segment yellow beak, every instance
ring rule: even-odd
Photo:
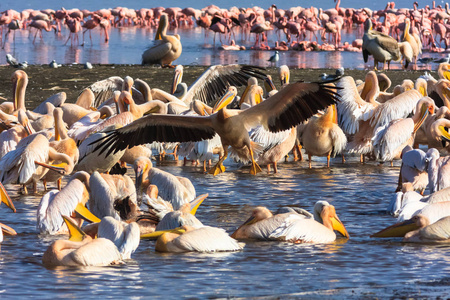
[[[384,229],[370,236],[373,237],[382,237],[380,238],[389,237],[404,237],[408,232],[413,231],[419,229],[419,227],[415,222],[411,220],[408,220],[403,222],[395,224]]]
[[[67,165],[65,163],[57,165],[52,165],[36,161],[35,160],[35,164],[36,164],[49,169],[58,173],[61,175],[66,175],[66,171],[64,167],[60,167],[63,165]]]
[[[76,212],[77,216],[88,222],[93,223],[97,223],[101,221],[101,220],[89,211],[82,203],[78,203],[75,209],[75,214]]]
[[[350,237],[345,227],[342,222],[341,222],[337,216],[333,217],[331,217],[331,221],[333,230],[337,231],[343,235],[344,237],[348,238]]]
[[[16,210],[13,203],[8,194],[6,190],[2,184],[0,182],[0,194],[1,202],[5,203],[15,214]]]
[[[201,205],[203,201],[207,198],[209,194],[207,193],[205,194],[203,194],[194,199],[190,204],[191,204],[191,209],[190,213],[193,215],[195,215],[199,206]]]
[[[69,240],[71,241],[75,241],[79,242],[83,241],[83,240],[86,235],[72,220],[66,216],[63,215],[64,222],[65,222],[69,230]]]
[[[2,223],[0,223],[0,227],[3,233],[7,235],[17,235],[17,232],[12,228]]]
[[[186,231],[184,229],[180,228],[176,228],[174,229],[157,231],[150,233],[144,234],[139,237],[142,239],[149,239],[153,240],[157,239],[162,235],[165,233],[173,233],[182,234]]]
[[[441,138],[449,142],[450,142],[450,135],[444,126],[438,126],[438,129],[441,135]]]
[[[232,102],[234,99],[236,95],[236,93],[230,90],[228,90],[228,91],[217,103],[213,109],[213,113],[214,113],[222,109]]]

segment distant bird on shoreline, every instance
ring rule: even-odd
[[[275,63],[279,61],[279,52],[277,51],[275,51],[275,54],[271,56],[268,60],[270,62],[272,63],[270,64],[277,64]]]

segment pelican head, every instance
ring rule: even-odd
[[[132,94],[132,87],[134,83],[134,81],[130,76],[126,76],[124,79],[122,86],[122,91],[126,91]]]
[[[171,94],[174,94],[177,88],[178,84],[180,84],[182,80],[183,74],[183,66],[181,65],[177,65],[175,68],[174,75],[172,83]]]
[[[266,93],[268,93],[274,90],[276,90],[276,88],[274,84],[271,76],[267,74],[264,80],[264,87],[266,91]]]
[[[28,77],[26,73],[22,70],[16,70],[12,75],[11,79],[13,83],[13,92],[14,106],[14,110],[18,109],[19,108],[25,108],[23,107],[18,107],[22,104],[19,102],[24,102],[25,93],[26,87],[28,83]]]
[[[140,192],[143,181],[144,183],[145,177],[144,179],[144,174],[147,174],[152,167],[152,163],[150,159],[147,157],[138,157],[134,163],[134,169],[136,177],[136,190]]]
[[[26,114],[24,110],[23,109],[19,109],[18,114],[18,121],[24,128],[28,136],[34,133],[34,131]]]
[[[261,207],[257,207],[253,210],[252,214],[249,219],[248,219],[240,226],[238,228],[231,236],[233,238],[238,238],[240,234],[242,228],[246,226],[251,225],[258,222],[272,217],[273,215],[271,211],[265,207],[259,206]]]
[[[424,97],[417,102],[416,113],[413,118],[414,120],[414,133],[419,129],[425,120],[429,113],[434,114],[434,110],[435,108],[434,102],[431,98],[427,97]]]
[[[214,113],[224,108],[233,101],[237,94],[237,90],[236,87],[232,86],[231,85],[228,89],[227,93],[218,101],[214,107],[213,112]]]
[[[279,76],[282,87],[283,86],[286,84],[288,84],[290,79],[290,71],[287,65],[281,65],[279,69]]]
[[[410,219],[403,222],[397,223],[382,230],[370,236],[373,237],[382,237],[380,238],[389,237],[406,237],[407,234],[419,229],[429,225],[429,220],[424,216],[420,215],[416,215]]]
[[[326,201],[318,201],[314,206],[314,219],[319,222],[320,222],[329,229],[338,231],[340,233],[345,237],[349,238],[349,235],[345,227],[336,214],[335,207],[331,205]]]
[[[258,82],[256,78],[254,77],[250,77],[249,79],[248,77],[247,85],[243,93],[241,99],[241,103],[244,98],[245,100],[245,98],[249,91],[252,86],[257,85],[258,85]]]

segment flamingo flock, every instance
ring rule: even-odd
[[[15,30],[29,30],[31,35],[34,31],[33,44],[38,34],[43,40],[43,31],[53,31],[59,35],[66,34],[67,38],[64,45],[70,41],[71,46],[86,44],[85,35],[89,32],[89,42],[93,43],[91,32],[97,27],[104,36],[104,42],[108,44],[110,31],[118,27],[135,26],[143,30],[165,25],[164,36],[156,36],[155,41],[160,47],[143,53],[143,63],[156,63],[167,65],[180,56],[183,37],[179,35],[166,35],[166,30],[203,28],[206,40],[211,30],[213,34],[213,47],[215,47],[217,33],[221,44],[217,46],[224,50],[246,50],[245,46],[239,44],[254,40],[254,44],[249,49],[283,51],[293,50],[302,51],[350,51],[363,52],[365,62],[370,55],[374,57],[375,65],[379,62],[401,61],[404,68],[411,64],[414,69],[418,62],[429,63],[426,57],[421,57],[422,51],[441,52],[448,49],[450,38],[446,24],[449,18],[448,4],[444,7],[434,4],[420,7],[415,1],[412,8],[396,8],[394,2],[388,2],[384,9],[374,11],[367,8],[344,8],[340,6],[340,0],[335,1],[335,8],[325,9],[313,7],[294,7],[283,9],[273,5],[267,9],[258,7],[246,8],[233,7],[226,9],[211,5],[201,9],[172,7],[166,8],[162,7],[134,9],[123,7],[93,11],[76,9],[44,10],[34,10],[28,9],[21,12],[10,10],[2,11],[0,17],[0,27],[4,46],[10,40],[11,30],[14,40]],[[157,51],[167,51],[166,47],[172,48],[173,54],[163,59],[153,57]],[[350,33],[352,37],[350,41],[342,41],[342,32]],[[82,42],[79,36],[82,31]]]

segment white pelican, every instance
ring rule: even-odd
[[[49,146],[49,141],[43,134],[36,134],[27,137],[21,140],[14,151],[11,151],[1,158],[0,163],[0,181],[6,184],[11,183],[15,183],[22,184],[24,188],[24,192],[27,193],[26,185],[32,183],[34,193],[37,193],[37,183],[46,173],[50,168],[53,171],[65,173],[65,169],[57,166],[46,165],[49,160],[57,160],[62,161],[68,164],[73,163],[72,159],[66,155],[58,152]]]
[[[136,177],[136,189],[139,198],[142,192],[146,193],[149,185],[152,184],[157,186],[159,191],[159,195],[165,200],[171,203],[174,209],[178,210],[182,205],[191,201],[195,198],[195,189],[189,180],[180,180],[180,178],[160,169],[154,168],[153,169],[151,160],[147,157],[141,157],[134,162],[134,169]]]
[[[63,218],[69,228],[71,233],[69,240],[58,240],[54,242],[48,247],[43,256],[42,261],[45,266],[49,268],[59,266],[105,266],[120,263],[122,258],[121,254],[115,244],[110,240],[106,238],[98,238],[94,239],[88,235],[87,235],[75,224],[65,217]]]
[[[422,45],[420,41],[420,38],[416,35],[411,34],[409,31],[410,30],[411,22],[409,18],[408,18],[404,20],[405,25],[404,32],[403,31],[402,41],[410,44],[412,51],[412,60],[415,65],[417,62],[418,57],[422,52]]]
[[[433,100],[428,97],[424,97],[417,103],[414,115],[410,118],[393,120],[388,124],[380,127],[376,130],[373,139],[373,145],[376,158],[382,161],[391,161],[391,166],[394,159],[399,159],[403,149],[406,145],[413,146],[415,134],[422,125],[429,113],[434,114],[435,105]]]
[[[314,206],[314,219],[302,214],[288,212],[288,213],[273,215],[266,207],[258,207],[253,211],[252,216],[231,235],[235,239],[248,239],[277,240],[288,241],[296,243],[328,243],[336,240],[335,229],[348,239],[349,235],[344,226],[337,216],[335,210],[334,206],[325,201],[318,201]]]
[[[139,227],[136,222],[126,223],[108,216],[101,219],[101,221],[98,226],[98,230],[97,234],[98,238],[105,238],[111,240],[115,245],[118,249],[122,259],[130,259],[132,252],[133,254],[138,247],[140,242],[140,234]]]
[[[206,226],[197,228],[191,226],[185,225],[180,228],[184,229],[184,233],[168,232],[164,232],[158,239],[155,246],[155,250],[159,252],[213,252],[234,251],[238,251],[242,250],[245,244],[237,242],[237,241],[229,236],[224,230],[219,228]]]
[[[428,171],[429,185],[430,193],[434,193],[434,192],[445,188],[450,186],[450,156],[440,157],[439,150],[432,148],[427,151],[426,156],[426,160],[428,163],[427,173]]]
[[[385,69],[385,63],[388,62],[388,70],[391,60],[398,61],[401,57],[399,47],[397,41],[393,38],[380,32],[372,30],[372,21],[368,17],[364,25],[364,31],[362,49],[363,54],[364,62],[367,63],[369,54],[374,57],[374,68],[376,68],[379,62],[383,62],[383,69]]]
[[[426,154],[423,150],[419,149],[414,149],[410,146],[406,146],[402,151],[402,162],[399,174],[398,186],[396,192],[400,191],[402,187],[402,184],[408,182],[412,183],[413,190],[417,190],[423,194],[428,185],[428,178],[426,160]]]
[[[108,136],[105,132],[114,128],[119,128],[115,125],[105,128],[103,131],[95,133],[86,138],[80,145],[79,148],[80,157],[78,163],[75,167],[75,171],[85,171],[89,173],[96,171],[101,172],[99,173],[107,172],[119,161],[123,154],[124,154],[125,150],[118,151],[110,155],[102,154],[99,150],[95,150],[96,146],[100,144],[97,142],[99,139]]]
[[[162,67],[171,66],[172,62],[178,58],[181,54],[182,50],[182,46],[179,35],[167,35],[168,21],[168,16],[164,14],[160,16],[159,24],[154,42],[154,46],[147,49],[142,55],[142,64],[161,64]]]
[[[109,216],[120,221],[120,217],[118,213],[114,208],[114,201],[128,197],[136,204],[136,190],[133,182],[129,176],[102,174],[97,172],[93,172],[89,179],[89,191],[90,195],[88,205],[91,212],[96,216],[102,219],[104,217]]]
[[[18,111],[18,120],[19,124],[11,128],[0,133],[0,158],[4,156],[7,153],[16,149],[17,144],[24,138],[36,132],[34,130],[31,126],[28,118],[25,113],[22,109]]]
[[[320,116],[313,116],[304,127],[301,134],[300,139],[305,150],[308,155],[309,163],[309,168],[311,168],[311,156],[327,156],[327,167],[330,168],[330,157],[343,152],[347,144],[347,139],[343,131],[337,124],[337,117],[336,106],[333,105],[328,107],[324,114]]]
[[[252,161],[251,174],[255,174],[261,170],[255,161],[253,154],[256,145],[252,144],[248,134],[249,129],[258,125],[262,125],[270,131],[275,132],[286,130],[306,120],[318,111],[336,102],[334,88],[322,83],[306,83],[298,82],[289,85],[275,95],[255,106],[244,110],[229,110],[224,107],[236,96],[236,90],[233,86],[226,95],[216,104],[213,115],[203,117],[197,116],[155,115],[146,116],[122,128],[112,132],[105,137],[99,147],[108,154],[121,149],[155,141],[164,142],[186,142],[212,138],[216,133],[220,135],[225,154],[209,172],[216,175],[224,171],[223,161],[228,157],[228,146],[241,153],[240,158]]]
[[[83,216],[87,217],[83,208],[89,198],[89,175],[85,172],[77,172],[72,176],[67,184],[61,191],[53,190],[43,196],[39,204],[37,212],[37,228],[40,233],[44,233],[53,234],[58,233],[61,229],[65,232],[66,228],[62,229],[63,223],[63,215],[71,216],[75,210],[76,211]],[[83,222],[80,218],[78,221]],[[80,203],[83,206],[79,206]]]

